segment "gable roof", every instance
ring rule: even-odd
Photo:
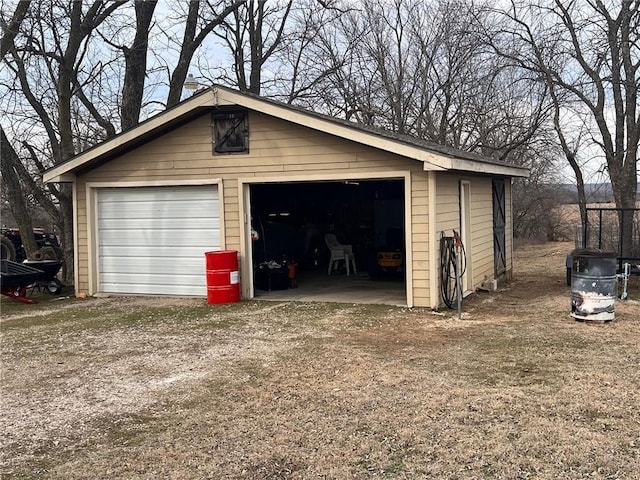
[[[45,171],[43,175],[44,182],[72,182],[76,175],[91,169],[141,145],[174,128],[218,106],[236,105],[329,134],[422,162],[426,171],[463,171],[507,176],[528,177],[528,169],[497,161],[469,152],[440,145],[413,137],[355,123],[321,114],[251,94],[216,85],[203,90],[173,107],[148,119],[134,127],[119,134]]]

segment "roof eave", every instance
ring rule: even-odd
[[[76,180],[76,175],[72,173],[66,173],[59,175],[54,176],[50,176],[46,171],[43,175],[43,179],[44,183],[72,183]]]
[[[491,175],[495,175],[511,177],[516,177],[529,178],[529,171],[527,168],[515,166],[494,164],[493,163],[476,161],[456,158],[452,158],[451,170],[464,171]]]
[[[228,104],[236,105],[345,139],[422,162],[424,171],[441,171],[456,170],[506,176],[528,177],[528,170],[520,167],[496,164],[479,160],[464,159],[457,156],[410,144],[404,141],[360,129],[355,124],[351,126],[302,111],[219,86],[213,86],[196,94],[172,108],[147,120],[136,126],[44,172],[43,182],[74,182],[77,173],[83,169],[107,160],[118,152],[134,147],[182,120],[196,114],[202,108]]]
[[[408,144],[403,141],[359,129],[357,125],[350,126],[335,122],[316,116],[309,112],[294,110],[222,87],[215,87],[216,104],[239,104],[246,108],[336,136],[363,144],[415,160],[422,161],[424,171],[438,171],[459,170],[496,175],[520,177],[529,177],[528,169],[514,166],[496,164],[479,160],[464,159],[421,147]]]
[[[141,123],[135,127],[125,131],[66,161],[44,172],[43,179],[44,183],[59,182],[72,182],[75,178],[74,172],[88,163],[109,156],[115,150],[140,142],[141,137],[152,137],[154,133],[163,129],[168,125],[192,114],[202,107],[213,106],[215,101],[215,89],[209,88],[197,94],[174,107]]]
[[[217,100],[216,104],[237,104],[249,109],[316,130],[341,138],[349,140],[412,159],[424,162],[426,170],[447,170],[449,166],[447,158],[429,150],[406,144],[405,142],[389,138],[359,129],[357,125],[349,126],[312,115],[311,113],[294,110],[250,96],[221,87],[214,88]]]

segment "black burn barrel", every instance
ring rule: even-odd
[[[578,320],[605,322],[613,320],[615,315],[615,301],[617,288],[616,265],[616,253],[594,249],[576,249],[572,253],[571,292],[571,316]]]

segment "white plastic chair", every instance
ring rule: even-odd
[[[328,269],[328,275],[330,275],[333,270],[338,268],[340,260],[345,262],[347,275],[350,275],[350,265],[353,269],[354,273],[357,273],[354,254],[353,255],[352,245],[348,244],[340,244],[337,239],[335,234],[325,234],[325,243],[331,254]]]

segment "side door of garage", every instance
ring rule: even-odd
[[[97,194],[97,243],[98,291],[105,293],[190,296],[206,296],[206,280],[204,252],[221,248],[220,213],[218,185],[201,185],[203,186],[133,187],[101,188]]]

